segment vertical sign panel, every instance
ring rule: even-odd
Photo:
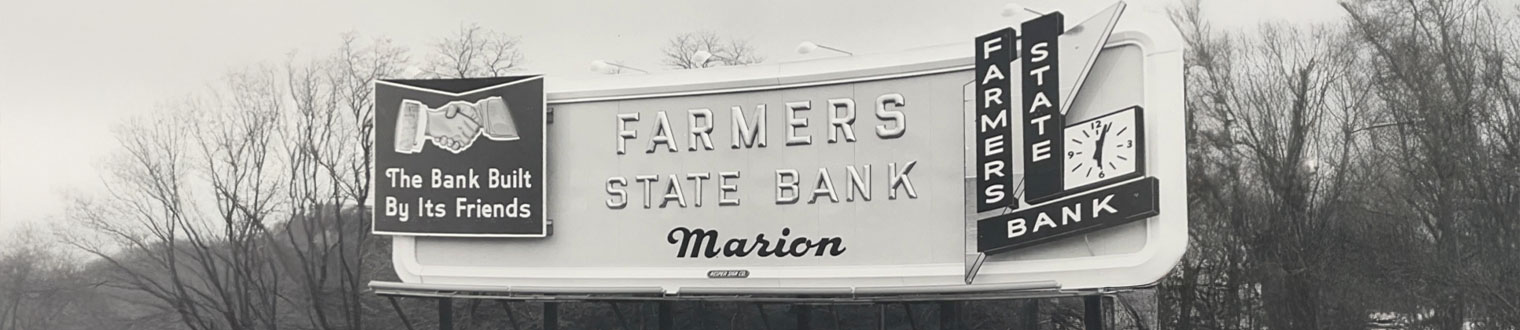
[[[1058,39],[1064,25],[1061,13],[1053,13],[1022,23],[1021,52],[1023,100],[1020,112],[1023,116],[1025,183],[1025,201],[1032,204],[1050,200],[1064,190],[1062,171],[1063,140],[1065,119],[1060,111],[1058,49]]]
[[[1010,126],[1012,116],[1009,112],[1013,105],[1009,76],[1011,63],[1017,51],[1014,45],[1016,32],[1009,27],[977,37],[975,41],[975,61],[977,85],[976,103],[977,115],[975,122],[977,133],[977,212],[983,212],[1013,205],[1014,199],[1011,192],[1012,150],[1009,146],[1012,136]]]

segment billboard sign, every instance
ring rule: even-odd
[[[669,296],[777,294],[860,298],[881,295],[1042,289],[1078,290],[1146,285],[1162,277],[1182,255],[1186,242],[1186,219],[1180,36],[1165,18],[1141,15],[1121,16],[1122,3],[1073,26],[1058,13],[1018,22],[960,44],[879,55],[865,55],[788,63],[558,82],[543,95],[553,119],[547,126],[547,167],[534,172],[534,187],[553,187],[532,211],[553,220],[553,235],[532,238],[464,238],[423,234],[394,236],[393,260],[402,284],[377,284],[376,288],[521,293],[652,293]],[[474,144],[432,140],[418,154],[435,153],[434,163],[473,151],[482,143],[511,143],[491,139],[486,128]],[[455,104],[489,109],[490,96],[426,99],[418,107],[449,113]],[[488,159],[516,158],[516,153],[496,151]],[[395,125],[395,118],[381,116],[377,125]],[[526,120],[512,112],[520,134]],[[406,103],[381,96],[402,110]]]

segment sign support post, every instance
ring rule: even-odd
[[[515,313],[511,307],[510,302],[506,300],[496,300],[503,308],[508,317],[508,320],[514,329],[520,329],[516,318]]]
[[[811,321],[811,305],[799,304],[793,307],[794,312],[796,315],[796,325],[795,329],[802,330],[807,330],[811,329],[810,325]]]
[[[439,319],[438,330],[453,330],[453,317],[452,298],[438,298],[438,317]]]
[[[658,304],[657,318],[658,316],[659,329],[664,330],[670,330],[674,329],[673,314],[671,302],[667,301],[660,301]]]
[[[1083,297],[1084,301],[1084,329],[1089,330],[1104,330],[1103,324],[1102,303],[1103,295],[1092,295]]]
[[[940,329],[956,329],[960,328],[958,323],[959,319],[958,320],[959,311],[957,302],[953,301],[940,302]]]
[[[558,302],[545,302],[543,308],[544,308],[543,323],[542,329],[546,330],[558,330]]]
[[[399,317],[408,330],[414,330],[414,329],[406,314],[399,305],[395,296],[386,296],[386,297],[390,304],[396,312]]]

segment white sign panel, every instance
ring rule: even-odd
[[[1040,111],[1062,116],[1058,136],[1082,138],[1061,143],[1062,173],[1074,166],[1101,166],[1104,172],[1061,174],[1059,189],[1033,202],[1025,198],[1024,96],[1017,75],[1027,69],[1017,61],[992,70],[1008,75],[1003,89],[992,80],[978,86],[982,74],[966,43],[894,54],[868,55],[774,65],[698,70],[565,83],[548,78],[547,214],[551,230],[543,239],[395,236],[394,259],[400,279],[415,288],[489,288],[493,291],[614,292],[658,292],[665,295],[773,293],[841,296],[1003,290],[1011,288],[1082,289],[1144,285],[1159,279],[1180,257],[1187,242],[1180,39],[1165,18],[1125,15],[1107,40],[1066,32],[1059,47],[1102,47],[1100,53],[1052,50],[1061,62],[1081,62],[1076,69],[1058,69],[1061,79],[1058,107]],[[978,116],[1002,112],[1011,116],[998,132],[977,133]],[[981,161],[999,162],[998,175],[982,175],[977,154],[989,137],[1001,140]],[[1088,33],[1106,33],[1116,14],[1082,23]],[[1011,107],[976,106],[994,88]],[[1067,79],[1068,72],[1089,72],[1091,77]],[[987,194],[990,186],[1010,199]],[[1015,50],[1026,46],[1000,40]],[[1074,217],[1072,207],[1089,215]]]

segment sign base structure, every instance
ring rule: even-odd
[[[569,81],[535,75],[481,94],[468,91],[417,91],[440,83],[405,81],[382,83],[377,93],[377,146],[395,145],[375,172],[379,195],[397,196],[396,207],[375,223],[393,238],[392,260],[400,282],[371,282],[376,293],[392,297],[465,298],[512,300],[720,300],[794,302],[893,302],[1084,296],[1155,284],[1178,262],[1186,248],[1187,218],[1181,38],[1167,18],[1140,13],[1122,14],[1122,3],[1100,13],[1011,20],[1006,27],[953,44],[894,53]],[[542,86],[541,109],[512,88]],[[392,181],[378,168],[395,168]],[[392,98],[387,90],[417,94]]]
[[[497,287],[444,286],[440,287],[424,286],[415,287],[396,282],[372,282],[371,287],[377,294],[386,297],[406,328],[415,329],[408,315],[398,302],[398,298],[421,298],[437,300],[437,330],[452,330],[454,322],[454,298],[492,300],[502,304],[511,313],[508,303],[516,301],[539,301],[542,305],[541,329],[558,329],[558,306],[563,302],[591,301],[610,302],[644,302],[653,301],[657,303],[657,330],[675,329],[675,318],[670,299],[654,293],[659,290],[640,290],[636,288],[608,288],[604,290],[578,290],[568,294],[559,290],[525,289],[519,292],[503,292]],[[956,316],[956,305],[948,302],[982,299],[1021,299],[1063,297],[1082,297],[1084,307],[1083,324],[1085,330],[1103,330],[1107,319],[1112,318],[1112,308],[1105,310],[1102,303],[1105,298],[1113,300],[1112,292],[1064,292],[1039,290],[1033,291],[1009,286],[1006,294],[992,292],[957,294],[951,293],[917,296],[865,296],[852,299],[778,295],[770,296],[721,296],[705,295],[694,297],[704,301],[740,301],[756,303],[757,309],[767,302],[793,303],[797,329],[811,329],[811,322],[807,309],[809,305],[836,303],[858,304],[868,302],[877,304],[877,329],[888,329],[886,304],[899,303],[907,307],[909,303],[938,301],[940,329],[964,328],[964,319]],[[763,311],[760,315],[762,322],[769,323]],[[518,322],[512,318],[511,323],[516,327]],[[644,328],[641,320],[638,328]]]

